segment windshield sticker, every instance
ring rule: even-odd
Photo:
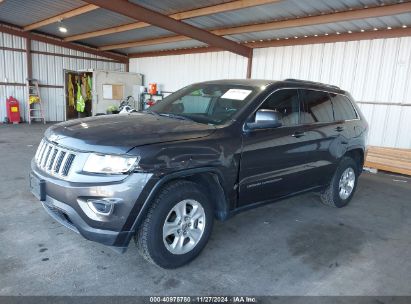
[[[229,89],[225,94],[221,96],[221,98],[228,99],[240,100],[244,100],[252,91],[251,90],[237,89]]]

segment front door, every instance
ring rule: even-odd
[[[305,173],[310,169],[306,155],[310,139],[304,132],[304,128],[300,122],[300,112],[302,107],[300,101],[298,89],[282,89],[269,96],[260,108],[274,110],[280,113],[282,118],[282,126],[277,128],[253,130],[245,132],[243,136],[243,148],[241,160],[239,191],[239,205],[242,206],[249,204],[275,199],[300,190],[309,187],[311,183],[308,177]]]

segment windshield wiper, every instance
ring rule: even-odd
[[[158,112],[150,110],[145,110],[144,113],[151,114],[155,116],[160,116],[160,114]]]
[[[193,121],[194,120],[185,116],[172,113],[157,113],[158,115],[167,117],[172,118],[183,120]]]

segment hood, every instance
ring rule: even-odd
[[[124,153],[137,146],[166,142],[199,138],[212,134],[215,128],[212,126],[189,121],[143,113],[124,114],[108,115],[72,120],[54,125],[47,130],[45,135],[48,140],[69,148],[73,148],[78,150],[105,153]]]

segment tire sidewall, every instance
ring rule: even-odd
[[[149,227],[148,238],[148,248],[152,259],[160,266],[166,268],[175,268],[183,265],[194,259],[201,251],[205,246],[211,233],[213,222],[213,212],[211,204],[207,197],[203,194],[201,190],[193,184],[193,186],[183,188],[170,193],[166,196],[161,197],[154,213]],[[170,252],[166,247],[163,241],[163,225],[171,209],[178,203],[186,199],[191,199],[195,200],[201,204],[204,210],[206,220],[205,229],[199,243],[190,251],[184,254],[177,255]]]
[[[355,192],[357,187],[359,174],[358,173],[358,166],[355,161],[351,158],[347,157],[344,157],[341,161],[335,173],[335,174],[332,185],[333,187],[333,198],[336,207],[340,208],[345,206],[349,203],[353,196]],[[354,170],[355,178],[354,187],[350,195],[347,199],[342,199],[339,194],[339,182],[342,175],[345,170],[350,167]]]

